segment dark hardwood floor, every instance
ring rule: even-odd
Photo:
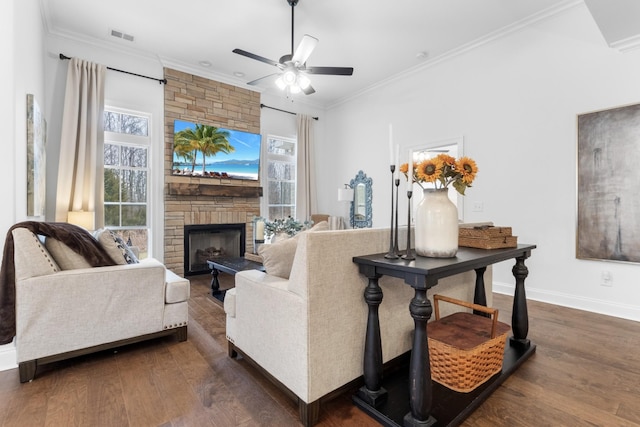
[[[56,363],[39,368],[35,381],[20,385],[17,369],[0,372],[0,426],[220,426],[298,426],[297,407],[244,360],[231,360],[227,355],[224,312],[219,302],[208,295],[209,275],[192,277],[188,341],[181,343],[170,337]],[[464,422],[463,426],[640,426],[640,323],[529,301],[530,328],[529,336],[537,345],[537,352]],[[351,404],[349,392],[322,406],[319,427],[378,425]],[[509,324],[511,297],[494,295],[494,306],[501,310],[500,320]],[[230,286],[232,278],[221,273],[222,289]]]

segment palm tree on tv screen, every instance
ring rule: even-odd
[[[185,131],[181,131],[175,136],[174,147],[174,152],[177,158],[182,158],[186,162],[190,162],[192,166],[192,174],[195,167],[195,159],[196,161],[195,151],[191,144],[191,139],[178,136]]]
[[[207,156],[215,156],[218,152],[229,153],[235,151],[234,147],[229,143],[228,139],[231,135],[228,131],[220,129],[214,126],[202,125],[196,124],[194,129],[185,129],[175,134],[174,151],[179,157],[192,160],[192,173],[195,169],[196,159],[196,154],[199,150],[202,154],[202,171],[204,176],[206,165],[206,160]]]

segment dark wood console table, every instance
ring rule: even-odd
[[[368,284],[363,295],[369,307],[365,342],[364,365],[364,385],[353,398],[355,404],[385,426],[453,426],[459,424],[495,390],[501,383],[535,352],[535,345],[528,340],[528,317],[524,281],[529,273],[524,260],[529,257],[535,245],[521,244],[514,248],[488,250],[460,247],[456,257],[443,259],[419,257],[412,261],[386,259],[383,254],[354,257],[353,262],[358,264],[360,273],[368,277]],[[432,313],[432,306],[427,297],[427,290],[437,285],[439,279],[472,270],[476,272],[474,303],[485,305],[484,274],[487,266],[514,258],[515,264],[512,270],[516,282],[512,313],[512,334],[506,347],[502,371],[470,393],[458,393],[431,381],[426,324]],[[383,301],[383,294],[378,282],[383,275],[401,278],[416,291],[409,305],[409,311],[414,321],[415,327],[408,372],[402,371],[383,380],[382,353],[378,307]]]
[[[220,257],[215,259],[207,260],[208,266],[211,270],[212,279],[211,284],[212,296],[220,293],[220,286],[218,276],[220,271],[233,275],[241,271],[250,270],[256,270],[265,271],[265,267],[260,263],[247,259],[244,257]]]

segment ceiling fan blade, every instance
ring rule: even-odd
[[[261,56],[239,49],[235,48],[232,52],[246,57],[266,63],[274,66],[278,66],[281,65],[277,62]]]
[[[301,65],[305,63],[315,48],[318,42],[318,39],[309,35],[305,34],[302,39],[295,52],[292,58],[292,62],[297,63]]]
[[[254,80],[247,83],[249,85],[256,85],[264,81],[271,79],[275,78],[274,77],[279,75],[279,73],[275,73],[268,75]]]
[[[310,85],[306,86],[308,87],[302,89],[305,94],[306,95],[310,95],[314,93],[315,93],[315,89]]]
[[[349,76],[353,74],[353,67],[308,67],[300,70],[301,71],[311,74],[336,75],[344,75]]]

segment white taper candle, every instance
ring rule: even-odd
[[[413,154],[411,150],[409,150],[408,172],[407,189],[407,191],[412,191],[413,183]]]
[[[399,174],[399,165],[400,167],[399,160],[399,145],[396,144],[395,147],[395,154],[393,162],[395,166],[395,177],[393,178],[398,178]]]
[[[393,155],[394,157],[393,144],[393,136],[392,125],[390,122],[389,127],[389,152],[390,164],[394,165],[394,160]]]

